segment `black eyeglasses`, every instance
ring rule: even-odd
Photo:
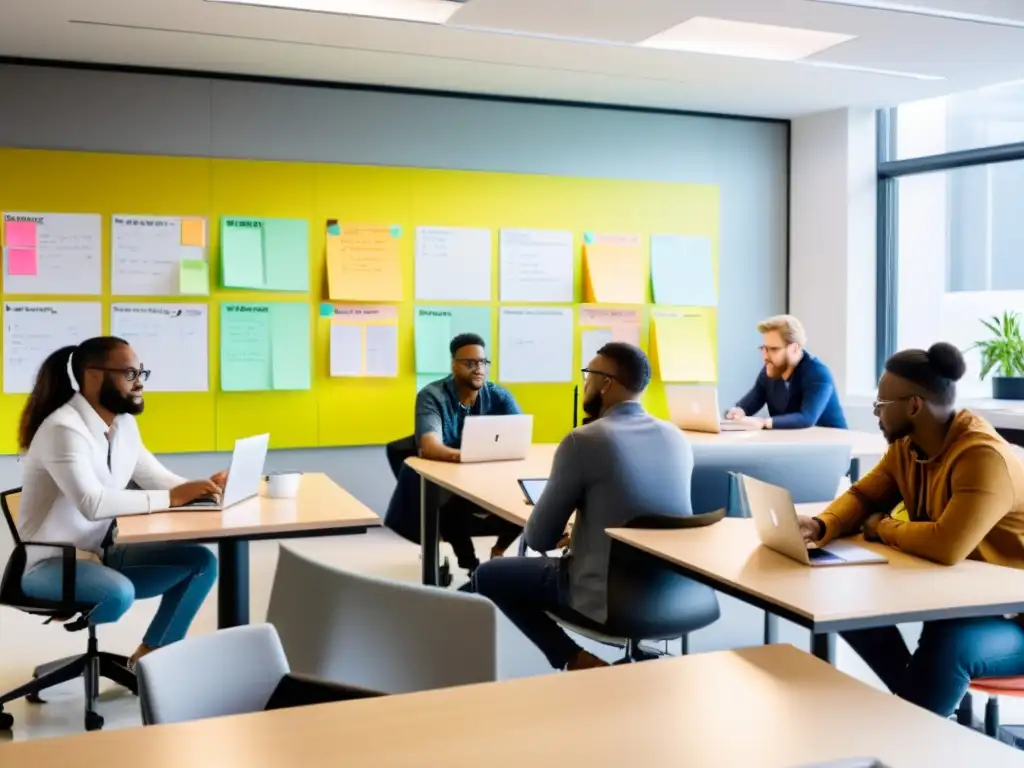
[[[144,382],[147,381],[152,371],[141,368],[137,369],[133,368],[115,368],[91,366],[90,369],[114,373],[118,373],[124,376],[125,380],[129,382],[133,382],[138,379]]]
[[[592,375],[598,375],[612,380],[619,381],[615,375],[602,371],[586,368],[582,368],[581,373],[586,377]]]
[[[455,361],[470,370],[487,369],[491,366],[492,361],[488,359],[478,359],[456,358]]]

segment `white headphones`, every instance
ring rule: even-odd
[[[76,394],[81,391],[73,372],[72,360],[75,350],[73,350],[69,355],[66,366],[67,372],[71,387]]]

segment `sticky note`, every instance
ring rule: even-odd
[[[331,300],[380,301],[400,301],[404,298],[400,259],[399,243],[387,227],[371,225],[346,225],[341,236],[327,238],[327,261],[328,295]]]
[[[341,235],[342,231],[340,225],[334,221],[330,221],[327,226],[327,234],[333,236],[337,236]]]
[[[224,287],[261,289],[265,287],[264,254],[264,221],[257,219],[222,218],[221,245],[222,279]]]
[[[398,225],[392,225],[389,230],[392,238],[400,238],[402,235],[402,227]]]
[[[206,261],[194,259],[184,259],[180,262],[179,271],[179,292],[184,295],[209,295],[209,267]]]
[[[301,219],[264,219],[263,249],[265,272],[265,288],[269,290],[300,292],[309,291],[309,266],[310,262],[308,221]]]
[[[271,377],[273,390],[309,390],[311,386],[311,336],[309,307],[307,303],[289,303],[271,304],[271,342],[272,358]]]
[[[715,274],[711,240],[702,236],[667,235],[651,235],[651,279],[654,302],[658,304],[680,306],[716,306]]]
[[[222,391],[265,391],[273,388],[272,373],[271,325],[270,305],[264,304],[223,303],[221,307],[220,332],[220,367],[221,387]]]
[[[4,244],[10,248],[36,248],[38,241],[37,223],[33,221],[7,221],[4,225],[4,235],[5,239]]]
[[[334,308],[332,304],[328,303],[321,303],[320,306],[319,313],[321,317],[329,317],[333,316],[334,312]]]
[[[673,382],[714,382],[717,378],[714,351],[707,317],[700,315],[652,315],[652,333],[651,346],[661,380]]]
[[[644,304],[646,297],[646,271],[642,251],[639,246],[621,245],[585,245],[584,250],[585,280],[586,301],[594,303]]]
[[[7,258],[7,274],[10,276],[36,276],[38,269],[37,251],[35,247],[17,248],[6,248]]]
[[[484,339],[487,348],[491,349],[491,309],[487,307],[455,306],[422,306],[416,308],[414,331],[415,339],[416,369],[418,373],[436,373],[439,379],[451,371],[451,357],[449,346],[453,337],[462,333],[476,333]]]
[[[584,232],[584,244],[592,244],[594,241],[594,235],[590,232]]]
[[[195,247],[206,247],[206,223],[204,219],[192,218],[187,218],[181,220],[181,245]]]

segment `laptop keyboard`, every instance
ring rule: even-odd
[[[822,549],[809,549],[807,550],[809,558],[812,562],[846,562],[844,558]]]
[[[188,507],[218,506],[216,505],[219,503],[212,499],[205,499],[201,498],[188,502],[181,506]]]

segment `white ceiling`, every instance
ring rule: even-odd
[[[0,55],[417,88],[787,118],[844,106],[882,106],[1024,78],[1024,0],[903,0],[906,4],[1020,20],[1016,27],[804,0],[471,0],[444,26],[188,0],[0,0]],[[857,35],[854,39],[797,63],[755,60],[639,48],[632,44],[697,15]],[[929,80],[845,69],[851,66],[945,78]]]

